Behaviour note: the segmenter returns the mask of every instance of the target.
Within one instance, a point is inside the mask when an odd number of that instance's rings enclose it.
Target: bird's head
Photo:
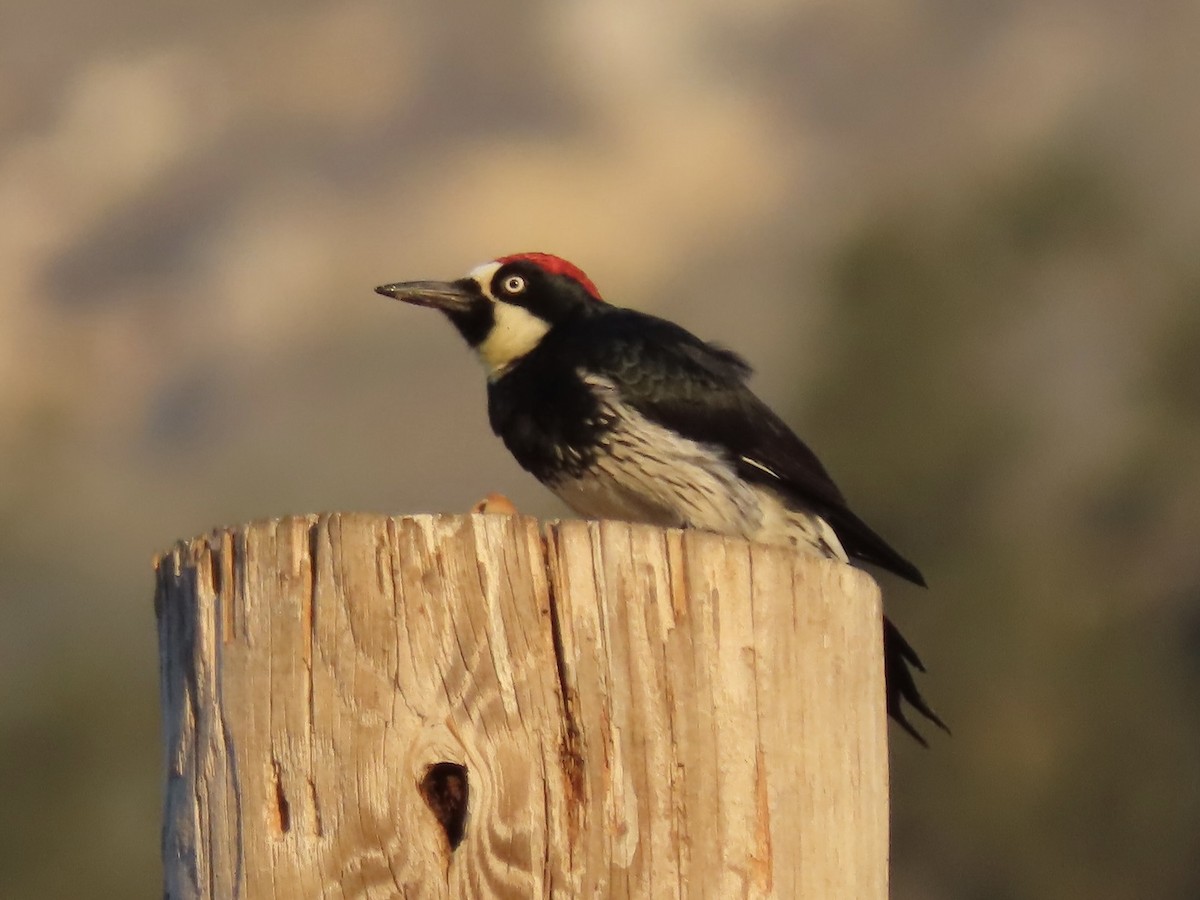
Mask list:
[[[556,326],[596,309],[603,303],[594,284],[578,267],[556,256],[542,253],[522,253],[503,257],[477,267],[458,280],[401,282],[376,287],[378,293],[413,304],[438,309],[446,315],[479,356],[491,378],[500,377],[516,362],[534,349]]]

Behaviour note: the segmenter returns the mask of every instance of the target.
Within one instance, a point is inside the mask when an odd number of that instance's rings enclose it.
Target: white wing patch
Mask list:
[[[772,492],[763,490],[763,507],[765,512],[757,540],[774,543],[806,544],[817,550],[823,555],[848,562],[848,556],[836,533],[826,520],[817,515],[788,507]],[[739,456],[740,460],[777,480],[782,480],[777,472],[761,462],[746,456]]]
[[[742,455],[740,458],[744,463],[756,468],[779,481],[781,477],[769,467],[758,461]]]

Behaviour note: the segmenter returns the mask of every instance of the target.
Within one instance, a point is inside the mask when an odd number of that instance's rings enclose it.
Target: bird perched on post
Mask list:
[[[605,303],[591,280],[576,266],[551,254],[524,253],[493,260],[455,281],[415,281],[378,286],[377,293],[443,312],[477,354],[486,369],[490,425],[520,464],[580,515],[706,530],[760,542],[788,545],[828,557],[876,565],[919,585],[926,583],[919,571],[854,514],[816,456],[745,384],[752,369],[736,354],[703,341],[671,321]],[[912,670],[925,671],[917,655],[886,616],[883,625],[887,711],[921,745],[926,742],[906,716],[902,700],[944,730],[945,724],[921,697]]]

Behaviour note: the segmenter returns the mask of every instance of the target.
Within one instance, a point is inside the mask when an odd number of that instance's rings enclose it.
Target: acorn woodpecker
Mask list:
[[[486,370],[490,425],[520,464],[580,515],[707,530],[882,568],[924,586],[921,573],[854,514],[816,456],[745,384],[752,370],[737,354],[701,340],[671,321],[605,303],[591,280],[577,266],[550,254],[526,253],[503,257],[480,266],[455,282],[423,281],[388,284],[376,289],[379,294],[442,311],[476,352]],[[887,711],[921,745],[927,743],[906,717],[902,699],[940,728],[947,727],[922,698],[912,670],[925,671],[919,657],[886,616],[883,621]]]

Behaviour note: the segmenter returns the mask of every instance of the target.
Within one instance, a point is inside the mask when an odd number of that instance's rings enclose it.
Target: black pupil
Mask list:
[[[523,280],[516,276],[508,278],[506,285],[507,290],[514,293],[520,290],[523,285]]]

